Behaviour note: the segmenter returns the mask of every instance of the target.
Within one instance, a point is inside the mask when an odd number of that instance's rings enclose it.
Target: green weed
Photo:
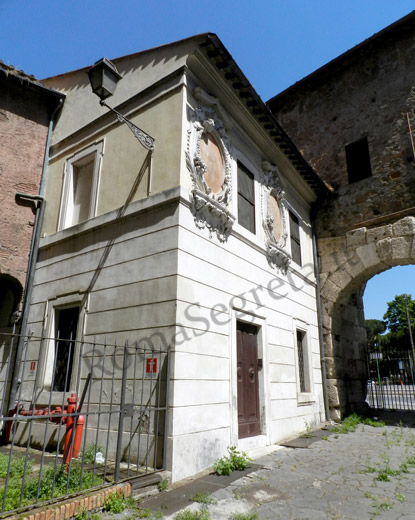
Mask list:
[[[75,515],[74,520],[87,520],[91,517],[90,516],[86,510],[83,510],[81,511]]]
[[[109,494],[106,498],[104,502],[103,510],[111,514],[122,513],[127,507],[124,495],[119,492],[115,491]]]
[[[93,464],[96,456],[96,453],[101,452],[102,454],[104,450],[101,445],[98,445],[92,444],[85,449],[85,452],[83,456],[84,463],[89,464]]]
[[[411,467],[415,467],[415,457],[411,456],[413,457],[407,457],[406,461],[404,462],[408,465],[407,466]]]
[[[305,438],[313,438],[314,436],[313,431],[311,427],[306,420],[304,420],[305,426],[305,431],[300,434],[300,437]]]
[[[358,424],[363,424],[368,425],[374,427],[381,427],[386,425],[383,421],[376,421],[372,419],[368,418],[363,418],[357,414],[352,414],[345,418],[340,425],[337,426],[332,429],[333,432],[336,433],[344,434],[355,431]]]
[[[369,418],[364,418],[361,422],[363,423],[361,424],[368,425],[374,427],[383,427],[385,426],[385,422],[380,420],[376,420]]]
[[[148,508],[144,509],[137,509],[134,513],[133,517],[131,518],[137,519],[135,518],[143,519],[147,519],[152,520],[161,519],[163,518],[163,514],[159,511],[153,512]]]
[[[258,518],[258,513],[254,512],[249,512],[251,513],[233,513],[231,517],[231,520],[257,520]]]
[[[365,492],[364,497],[372,501],[371,506],[375,509],[374,513],[375,515],[379,515],[381,511],[386,511],[392,509],[394,503],[391,501],[385,499],[381,501],[379,496],[375,495],[373,495],[369,492]]]
[[[84,470],[81,477],[81,471],[82,465],[80,461],[76,460],[72,460],[70,473],[64,468],[59,467],[55,468],[53,464],[45,467],[42,473],[40,481],[38,476],[34,477],[29,476],[25,482],[22,490],[22,480],[24,464],[21,457],[16,464],[12,461],[11,465],[16,468],[15,472],[8,482],[7,492],[5,502],[5,511],[9,511],[20,507],[20,499],[22,508],[38,501],[45,501],[51,499],[53,489],[53,497],[57,498],[71,493],[101,485],[103,482],[103,478],[99,476],[94,477],[92,472]],[[0,487],[0,504],[4,499],[5,487]]]
[[[39,500],[49,500],[52,496],[52,487],[54,499],[67,493],[72,493],[81,490],[88,489],[103,483],[103,478],[99,476],[95,475],[90,471],[84,470],[82,473],[82,463],[76,459],[71,462],[70,474],[66,469],[61,467],[57,468],[52,465],[47,466],[43,473],[40,483],[39,490]],[[39,483],[38,478],[31,478],[25,483],[25,487],[23,492],[23,496],[30,501],[34,501],[36,499]],[[55,478],[55,483],[53,488],[53,481]]]
[[[178,513],[174,516],[174,520],[210,520],[207,510],[204,508],[200,511],[195,511],[185,510]]]
[[[189,500],[199,503],[206,504],[210,504],[215,503],[215,501],[208,493],[204,493],[198,492],[197,493],[191,496]]]
[[[23,477],[25,470],[25,465],[26,457],[23,455],[16,455],[12,457],[10,465],[10,477]],[[6,478],[8,470],[9,462],[9,455],[4,454],[0,454],[0,478]],[[28,458],[26,468],[26,472],[30,472],[32,468],[33,461]]]
[[[235,446],[229,446],[228,451],[229,455],[223,457],[217,461],[215,463],[213,467],[216,474],[221,475],[227,475],[231,474],[235,470],[243,470],[249,467],[251,460],[246,454],[245,452],[241,452],[237,450]]]
[[[408,438],[405,442],[405,445],[408,447],[415,447],[415,435],[413,434],[411,434],[409,440]]]
[[[169,483],[168,479],[166,478],[165,478],[158,483],[158,487],[159,491],[166,491],[168,489]]]
[[[384,501],[379,503],[377,506],[381,511],[387,511],[393,508],[393,502],[391,501],[386,500]]]
[[[356,414],[352,414],[344,419],[341,424],[333,428],[333,432],[336,433],[344,434],[355,431],[355,430],[357,426],[361,422],[361,418],[360,416]]]
[[[407,463],[402,463],[399,468],[402,473],[409,473],[409,467]]]

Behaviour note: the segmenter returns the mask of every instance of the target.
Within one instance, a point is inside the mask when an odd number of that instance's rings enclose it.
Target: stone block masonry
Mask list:
[[[270,108],[315,170],[333,189],[333,195],[319,204],[315,222],[318,245],[325,345],[327,355],[329,398],[332,418],[339,419],[341,415],[364,406],[366,371],[364,364],[366,353],[366,338],[362,298],[367,280],[393,266],[415,264],[415,164],[412,143],[415,138],[415,72],[412,64],[415,47],[415,14],[412,13],[336,59],[269,101]],[[364,156],[350,157],[351,151],[357,147]],[[359,167],[363,161],[369,166],[363,172]]]

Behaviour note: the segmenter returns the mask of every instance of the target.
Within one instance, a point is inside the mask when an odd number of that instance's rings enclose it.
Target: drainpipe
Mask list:
[[[314,264],[316,283],[316,292],[317,306],[318,324],[320,351],[320,361],[322,376],[323,395],[326,421],[330,421],[330,412],[329,408],[327,384],[326,367],[326,360],[324,346],[322,315],[321,297],[320,274],[318,255],[317,243],[315,229],[315,221],[314,217],[316,205],[312,214],[312,227],[313,249]]]
[[[47,167],[49,160],[49,151],[55,115],[64,102],[60,98],[59,103],[52,113],[50,118],[47,137],[46,146],[39,191],[39,195],[33,195],[17,192],[16,199],[24,199],[33,201],[36,205],[35,223],[33,232],[30,252],[28,266],[22,309],[22,318],[19,338],[11,379],[11,388],[8,401],[8,411],[12,410],[15,406],[16,402],[16,398],[21,381],[19,377],[20,373],[21,357],[24,345],[24,339],[26,335],[28,319],[28,312],[31,299],[36,262],[38,254],[39,244],[46,203],[43,196]]]

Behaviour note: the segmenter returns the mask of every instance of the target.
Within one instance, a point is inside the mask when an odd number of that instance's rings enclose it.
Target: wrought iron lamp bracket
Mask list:
[[[130,129],[134,135],[139,141],[143,147],[152,152],[153,152],[155,147],[154,144],[154,138],[152,137],[137,126],[119,112],[107,104],[104,100],[100,100],[101,106],[104,106],[116,114],[117,118],[119,122],[127,124]]]

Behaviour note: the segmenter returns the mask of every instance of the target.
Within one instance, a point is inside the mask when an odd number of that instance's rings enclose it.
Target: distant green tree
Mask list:
[[[405,302],[407,300],[408,309],[412,330],[415,326],[415,300],[412,300],[411,295],[407,294],[396,295],[393,301],[387,303],[388,307],[386,312],[383,318],[387,328],[390,332],[400,335],[409,335]]]
[[[365,320],[365,324],[367,333],[367,342],[368,346],[372,348],[375,347],[378,341],[378,336],[386,331],[386,325],[383,321],[375,319],[369,319]]]
[[[413,335],[415,331],[415,302],[410,295],[404,294],[396,295],[393,301],[387,303],[387,310],[383,317],[384,321],[378,320],[366,320],[366,324],[368,344],[369,351],[377,350],[383,353],[382,359],[376,363],[372,360],[370,363],[372,377],[380,372],[380,376],[392,378],[396,383],[403,376],[398,365],[398,361],[408,361],[408,353],[411,350],[405,300],[407,299],[408,311]],[[406,364],[407,370],[406,377],[410,378],[410,366]]]

